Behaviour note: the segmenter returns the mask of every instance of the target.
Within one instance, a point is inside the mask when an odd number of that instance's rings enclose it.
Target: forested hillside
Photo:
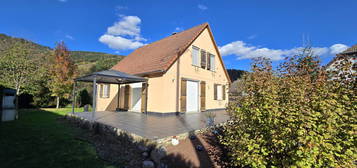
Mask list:
[[[54,68],[57,64],[54,49],[46,46],[40,45],[25,39],[12,37],[4,34],[0,34],[0,86],[2,86],[16,89],[19,91],[20,99],[20,107],[29,107],[30,104],[36,107],[48,107],[54,105],[54,92],[50,89],[55,80]],[[69,51],[69,55],[70,61],[74,63],[74,71],[75,73],[73,77],[77,77],[97,71],[105,70],[110,68],[123,58],[123,56],[98,52],[78,51]],[[91,90],[92,88],[83,83],[77,87],[81,91]],[[66,96],[61,99],[61,105],[64,106],[69,102],[71,96]],[[69,95],[71,89],[67,89],[65,94]],[[71,46],[65,46],[65,48],[71,48]]]
[[[247,73],[247,71],[235,69],[227,69],[227,71],[232,82],[233,82],[240,78],[246,73]]]
[[[12,37],[4,34],[0,34],[0,54],[11,47],[14,43],[18,42],[25,43],[30,49],[31,47],[32,53],[33,55],[38,54],[45,53],[47,54],[52,51],[52,48],[46,46],[40,45],[25,39]],[[70,51],[70,54],[73,60],[76,64],[94,63],[98,61],[103,59],[118,60],[118,61],[124,57],[120,55],[109,54],[100,52],[80,51]],[[67,47],[70,49],[70,46]]]

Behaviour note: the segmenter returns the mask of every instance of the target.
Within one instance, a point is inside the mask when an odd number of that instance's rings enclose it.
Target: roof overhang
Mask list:
[[[117,84],[125,84],[143,82],[147,82],[147,79],[142,77],[132,75],[122,72],[114,70],[104,70],[106,71],[95,72],[91,74],[80,77],[75,79],[75,81],[84,82],[93,82],[94,80],[95,79],[97,83]]]

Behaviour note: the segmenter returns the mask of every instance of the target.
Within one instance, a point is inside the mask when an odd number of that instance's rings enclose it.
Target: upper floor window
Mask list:
[[[110,85],[108,84],[101,84],[100,87],[100,98],[109,98],[110,94]]]
[[[215,71],[215,55],[211,54],[209,54],[209,59],[210,59],[209,63],[210,61],[209,70],[214,71]]]
[[[192,65],[199,66],[200,66],[199,63],[199,48],[195,46],[192,46]]]
[[[206,69],[206,56],[207,58],[206,54],[207,54],[205,50],[201,50],[201,68]]]

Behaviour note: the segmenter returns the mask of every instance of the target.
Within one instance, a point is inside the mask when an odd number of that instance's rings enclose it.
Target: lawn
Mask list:
[[[25,168],[28,167],[34,167],[38,168],[42,167],[51,168],[61,167],[76,168],[82,167],[91,168],[114,168],[110,164],[99,159],[94,148],[91,144],[78,140],[75,137],[83,131],[58,120],[58,118],[64,115],[72,109],[69,108],[65,108],[61,109],[34,109],[20,110],[20,119],[16,121],[5,122],[0,124],[0,168],[17,167]],[[80,111],[83,109],[76,109],[76,111]]]

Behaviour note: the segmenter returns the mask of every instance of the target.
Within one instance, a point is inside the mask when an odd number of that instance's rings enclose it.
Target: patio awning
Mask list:
[[[76,93],[76,82],[93,82],[93,100],[92,109],[93,111],[92,116],[93,121],[94,119],[94,114],[96,110],[96,106],[97,100],[96,102],[97,96],[97,83],[116,84],[120,85],[121,84],[126,84],[142,82],[147,82],[147,79],[142,77],[132,75],[118,71],[114,70],[104,70],[106,71],[95,72],[91,74],[80,77],[75,79],[75,81],[73,85],[72,106],[72,114],[74,114],[74,110],[76,99],[75,97]],[[121,96],[117,96],[118,101],[118,109],[119,107],[119,97]],[[120,89],[118,89],[118,94],[116,95],[120,95]]]
[[[145,82],[148,80],[145,78],[136,76],[124,73],[125,72],[122,72],[114,70],[104,70],[106,71],[95,72],[91,74],[77,78],[76,77],[75,81],[86,82],[93,82],[95,78],[96,80],[96,82],[99,83],[118,84],[124,84],[141,82]]]

